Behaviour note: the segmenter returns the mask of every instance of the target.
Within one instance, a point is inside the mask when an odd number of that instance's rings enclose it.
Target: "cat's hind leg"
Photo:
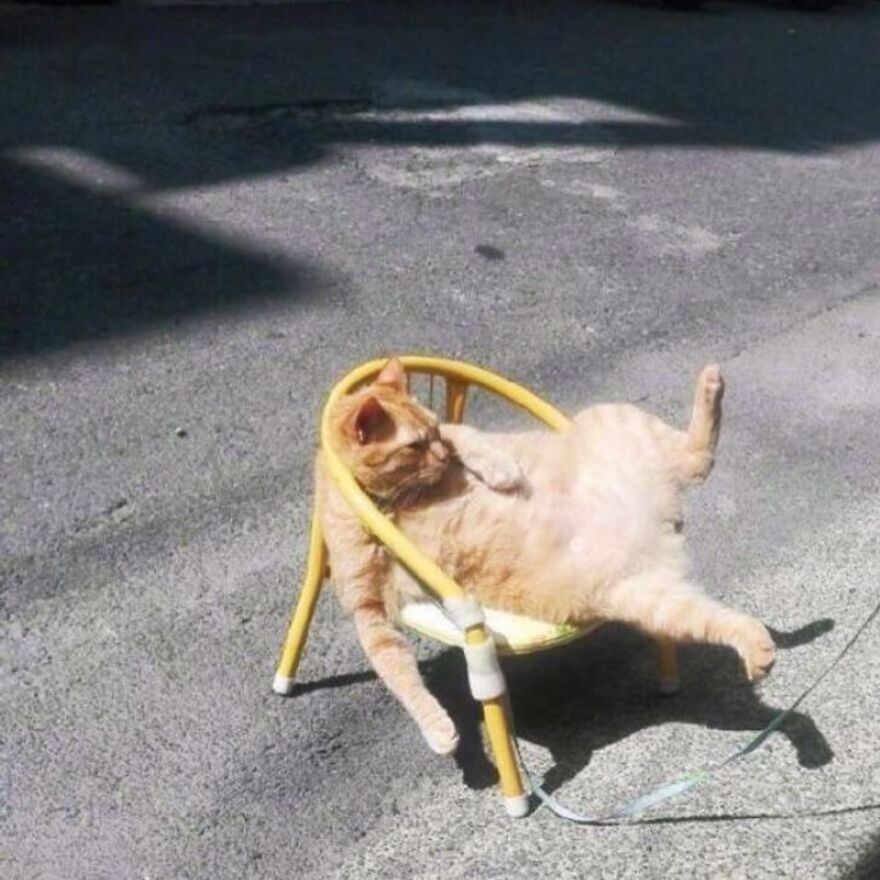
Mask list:
[[[699,642],[726,645],[734,649],[742,659],[749,680],[758,681],[764,678],[772,666],[775,653],[775,645],[766,627],[757,619],[729,608],[705,595],[694,585],[674,574],[662,571],[647,571],[623,580],[602,592],[598,606],[601,616],[633,625],[656,639],[669,639],[676,642]]]
[[[722,410],[721,404],[724,391],[724,382],[718,365],[709,365],[702,370],[698,378],[695,390],[692,415],[676,468],[679,478],[685,483],[703,482],[711,471],[720,431]]]

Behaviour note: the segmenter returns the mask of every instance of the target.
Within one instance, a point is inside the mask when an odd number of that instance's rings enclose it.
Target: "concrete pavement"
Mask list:
[[[397,705],[371,675],[351,629],[328,595],[321,602],[294,699],[273,696],[270,681],[303,560],[317,414],[327,386],[354,363],[384,352],[429,351],[466,357],[511,375],[569,409],[602,399],[630,399],[670,419],[684,420],[697,368],[719,360],[729,381],[720,459],[709,483],[690,499],[687,527],[698,576],[712,593],[764,618],[783,646],[772,678],[756,694],[727,653],[699,647],[682,650],[683,693],[669,701],[655,696],[652,647],[637,635],[612,627],[583,643],[507,667],[526,759],[571,803],[596,810],[724,755],[760,728],[831,659],[878,598],[880,282],[880,8],[869,2],[815,17],[773,5],[714,4],[691,16],[633,3],[372,3],[226,8],[0,8],[0,474],[0,575],[5,623],[4,721],[7,763],[2,875],[18,880],[313,878],[877,878],[880,738],[876,722],[880,630],[869,631],[837,674],[761,754],[639,826],[590,830],[562,824],[542,811],[516,824],[502,814],[456,656],[420,644],[428,680],[463,728],[457,761],[432,757]],[[509,424],[508,413],[478,401],[474,414],[485,425]]]

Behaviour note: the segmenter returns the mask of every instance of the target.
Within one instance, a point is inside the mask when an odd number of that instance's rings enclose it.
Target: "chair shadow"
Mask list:
[[[361,672],[341,674],[309,682],[296,682],[288,697],[295,698],[316,691],[335,689],[376,680],[378,676],[374,671],[363,671]]]
[[[586,769],[595,753],[646,728],[669,723],[686,723],[720,731],[761,731],[783,710],[764,703],[759,693],[745,678],[738,657],[726,647],[687,644],[679,649],[682,690],[674,696],[662,696],[657,689],[656,654],[652,641],[624,625],[610,624],[586,640],[543,653],[505,660],[505,670],[519,738],[547,749],[554,764],[544,777],[544,788],[551,793]],[[466,785],[477,790],[496,783],[497,774],[485,751],[480,726],[480,707],[468,695],[463,659],[458,651],[448,651],[422,666],[427,682],[454,719],[462,739],[455,757]],[[794,746],[800,766],[811,769],[824,766],[834,758],[831,746],[808,714],[795,711],[779,731]],[[833,620],[822,618],[791,632],[770,630],[779,648],[785,650],[807,644],[833,628]]]

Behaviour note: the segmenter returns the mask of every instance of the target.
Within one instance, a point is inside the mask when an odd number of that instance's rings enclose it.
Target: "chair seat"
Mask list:
[[[487,626],[496,643],[498,652],[502,654],[526,654],[561,645],[582,637],[597,629],[604,621],[598,620],[579,626],[564,624],[558,625],[499,610],[484,607]],[[401,614],[401,623],[421,635],[448,645],[461,647],[463,641],[461,632],[443,612],[438,605],[431,602],[411,602],[404,607]]]

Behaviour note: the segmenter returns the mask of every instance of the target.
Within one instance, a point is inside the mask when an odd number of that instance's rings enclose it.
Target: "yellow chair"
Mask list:
[[[376,508],[329,444],[329,414],[340,398],[373,379],[387,362],[375,359],[350,372],[332,390],[324,408],[321,425],[322,452],[330,477],[367,529],[415,576],[439,605],[428,601],[408,604],[402,614],[402,624],[427,637],[464,649],[472,692],[482,703],[486,728],[508,814],[516,818],[528,813],[528,796],[517,760],[503,678],[495,653],[520,654],[543,650],[580,638],[599,627],[602,620],[579,626],[558,626],[493,609],[481,609],[468,595]],[[445,420],[456,423],[462,421],[469,385],[475,385],[494,393],[525,410],[555,430],[567,429],[569,419],[530,391],[487,370],[464,362],[425,356],[405,356],[401,359],[409,374],[424,374],[445,379]],[[292,618],[272,687],[279,695],[293,691],[295,675],[322,584],[328,572],[326,550],[316,509],[312,521],[306,574]],[[676,653],[673,643],[660,642],[660,687],[668,693],[677,689]]]

